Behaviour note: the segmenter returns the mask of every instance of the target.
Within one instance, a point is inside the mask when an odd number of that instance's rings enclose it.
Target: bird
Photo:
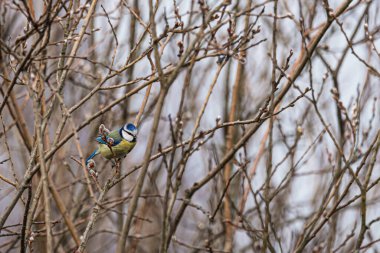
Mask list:
[[[100,135],[95,139],[99,144],[97,149],[86,159],[86,164],[87,166],[96,155],[101,154],[104,158],[109,159],[115,159],[124,157],[135,147],[137,140],[137,133],[138,131],[136,126],[132,123],[128,123],[119,129],[109,132],[102,124],[99,128]]]

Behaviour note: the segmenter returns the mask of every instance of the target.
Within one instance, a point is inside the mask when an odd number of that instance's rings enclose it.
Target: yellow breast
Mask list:
[[[112,147],[112,151],[111,148],[104,144],[100,144],[99,146],[99,150],[102,156],[108,159],[115,158],[120,158],[128,154],[134,147],[136,143],[137,142],[129,142],[123,139],[120,143]]]

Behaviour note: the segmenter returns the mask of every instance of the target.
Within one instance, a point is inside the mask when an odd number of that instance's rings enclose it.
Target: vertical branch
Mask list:
[[[74,56],[75,56],[79,48],[81,42],[89,24],[93,14],[96,8],[96,5],[98,0],[92,0],[92,1],[85,19],[79,34],[78,38],[76,39],[67,61],[65,67],[65,68],[61,73],[61,75],[57,76],[57,89],[60,93],[62,89],[64,84],[64,80],[65,80],[69,70],[75,58]]]
[[[361,198],[360,209],[361,220],[361,224],[359,233],[358,238],[356,242],[355,249],[356,247],[356,252],[360,252],[361,246],[364,240],[366,231],[368,231],[369,228],[367,224],[367,193],[369,189],[369,184],[375,163],[377,155],[379,151],[380,145],[380,134],[378,134],[375,148],[373,150],[373,154],[366,173],[365,180],[361,189],[361,195],[360,193]]]
[[[28,10],[29,8],[29,12],[31,16],[31,17],[33,20],[34,22],[35,18],[35,12],[34,7],[33,0],[28,0],[27,4]]]
[[[63,217],[68,229],[78,247],[80,244],[80,239],[77,231],[68,211],[65,206],[65,204],[59,193],[56,188],[50,176],[48,175],[49,188],[56,204],[58,209]]]
[[[232,96],[229,114],[228,115],[228,121],[231,122],[235,121],[237,106],[238,108],[238,101],[240,101],[239,97],[239,93],[242,88],[243,79],[244,73],[244,63],[239,61],[235,75],[235,81],[233,85],[232,92]],[[224,201],[223,215],[226,222],[225,225],[225,234],[224,251],[231,252],[233,244],[233,225],[228,221],[232,221],[231,205],[229,202],[229,198],[225,198]],[[227,130],[226,139],[226,146],[225,151],[228,152],[233,147],[234,139],[234,126],[228,126],[226,132]],[[231,176],[232,168],[232,164],[227,162],[224,172],[224,181],[225,183],[229,182]],[[244,32],[245,36],[248,36],[249,23],[250,17],[246,14],[244,24]],[[251,7],[251,1],[247,1],[245,10],[249,11]],[[229,190],[225,193],[228,195]]]
[[[159,98],[156,106],[156,110],[154,116],[152,129],[147,143],[147,147],[144,156],[144,160],[136,185],[133,196],[129,205],[128,211],[128,215],[122,229],[121,234],[117,246],[116,253],[123,253],[127,237],[131,227],[132,219],[137,208],[138,200],[142,190],[146,174],[150,163],[150,159],[151,153],[153,149],[154,143],[160,119],[161,113],[167,93],[169,87],[164,78],[161,66],[160,60],[160,56],[158,52],[157,39],[155,17],[155,13],[153,8],[153,4],[152,0],[149,1],[150,18],[150,22],[152,29],[152,38],[156,68],[157,68],[160,81],[160,88]]]
[[[76,252],[76,253],[80,253],[84,252],[85,248],[87,247],[87,243],[90,235],[90,233],[93,228],[96,221],[97,221],[101,206],[104,200],[107,193],[111,187],[112,185],[113,177],[110,179],[108,179],[104,186],[104,187],[99,196],[96,202],[91,214],[90,219],[82,236],[81,235],[81,239],[79,247]],[[118,167],[120,166],[120,162],[117,162],[116,165]],[[119,169],[121,168],[117,168],[115,169]]]
[[[269,130],[268,153],[266,175],[264,194],[265,210],[264,236],[263,242],[262,253],[266,252],[270,244],[270,228],[271,218],[270,203],[271,195],[270,197],[271,181],[272,172],[273,150],[273,126],[274,118],[273,114],[275,109],[274,99],[274,95],[277,88],[276,79],[277,57],[277,42],[276,38],[277,28],[277,14],[278,0],[275,0],[274,5],[274,12],[272,38],[272,70],[270,104],[269,113],[270,117],[269,122]]]
[[[37,108],[41,108],[41,104],[40,100],[44,91],[42,82],[39,85],[40,89],[38,93],[36,94],[34,110],[35,119],[37,148],[39,156],[40,170],[42,177],[41,176],[42,184],[42,189],[44,200],[44,211],[45,217],[46,237],[47,237],[46,244],[46,252],[49,253],[53,252],[53,243],[51,223],[51,210],[49,198],[49,189],[46,163],[44,156],[44,147],[42,135],[41,120],[40,112]]]
[[[141,118],[145,108],[148,101],[151,89],[153,83],[150,83],[146,90],[146,91],[142,104],[140,107],[139,111],[134,121],[134,125],[137,126],[139,125]],[[152,82],[154,81],[155,76],[154,74],[156,69],[154,63],[151,58],[149,53],[147,56],[151,65],[151,69],[152,73],[151,77],[149,81]]]
[[[25,118],[20,108],[17,103],[14,93],[10,93],[10,100],[8,104],[8,107],[12,117],[13,117],[16,122],[17,129],[28,151],[31,151],[33,142],[32,138],[26,124]],[[5,77],[7,77],[7,73],[5,70],[4,73]],[[4,98],[4,94],[2,90],[1,89],[0,91]],[[7,80],[6,82],[5,80],[5,84],[8,84]]]
[[[147,87],[146,92],[144,98],[134,122],[134,125],[137,126],[140,124],[141,118],[149,98],[150,93],[153,82]],[[153,62],[150,56],[150,54],[147,55],[147,56],[151,65],[151,69],[152,73],[150,80],[152,82],[155,77],[154,72],[155,74],[155,67]],[[143,224],[142,221],[138,221],[139,223],[136,227],[136,234],[139,234]],[[138,240],[136,240],[131,246],[131,252],[135,252],[138,244]],[[145,213],[143,210],[143,214]],[[146,210],[146,208],[143,209]]]
[[[143,187],[145,177],[149,166],[150,160],[150,156],[153,149],[154,144],[154,140],[156,135],[159,123],[160,117],[164,102],[167,92],[167,88],[163,88],[161,84],[161,88],[158,101],[153,123],[152,129],[147,143],[147,147],[145,152],[143,165],[140,171],[135,188],[134,193],[129,205],[128,211],[128,215],[126,220],[124,223],[121,233],[117,246],[116,252],[121,253],[125,252],[125,245],[127,237],[131,227],[132,219],[137,208],[138,199]]]
[[[30,207],[32,195],[32,190],[30,186],[28,188],[28,194],[24,212],[23,223],[22,225],[20,243],[21,243],[20,250],[21,253],[26,253],[26,243],[27,245],[26,237],[27,219],[29,211],[30,211]]]
[[[12,173],[14,181],[14,183],[4,177],[1,177],[4,181],[11,184],[12,185],[17,188],[17,187],[19,184],[19,182],[16,173],[13,161],[11,152],[8,141],[7,136],[6,130],[3,117],[0,113],[0,118],[2,126],[4,133],[4,142],[6,147],[7,153],[9,157],[8,159],[10,163],[10,170]]]

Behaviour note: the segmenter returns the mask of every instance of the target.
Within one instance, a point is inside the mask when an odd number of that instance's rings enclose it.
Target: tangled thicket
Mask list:
[[[1,91],[0,108],[0,252],[351,252],[364,252],[370,249],[379,250],[379,185],[380,180],[379,151],[380,144],[379,89],[380,66],[379,21],[380,1],[329,0],[307,1],[303,0],[211,1],[155,0],[143,1],[133,0],[105,1],[101,0],[21,1],[3,0],[0,6],[1,37],[0,46]],[[137,146],[120,164],[96,156],[97,177],[86,168],[85,159],[95,149],[99,126],[115,129],[133,121],[139,128]]]

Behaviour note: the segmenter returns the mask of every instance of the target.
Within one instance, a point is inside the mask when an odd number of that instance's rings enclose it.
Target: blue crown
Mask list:
[[[124,130],[132,132],[136,131],[137,129],[135,125],[131,123],[128,123],[128,124],[124,126]]]

